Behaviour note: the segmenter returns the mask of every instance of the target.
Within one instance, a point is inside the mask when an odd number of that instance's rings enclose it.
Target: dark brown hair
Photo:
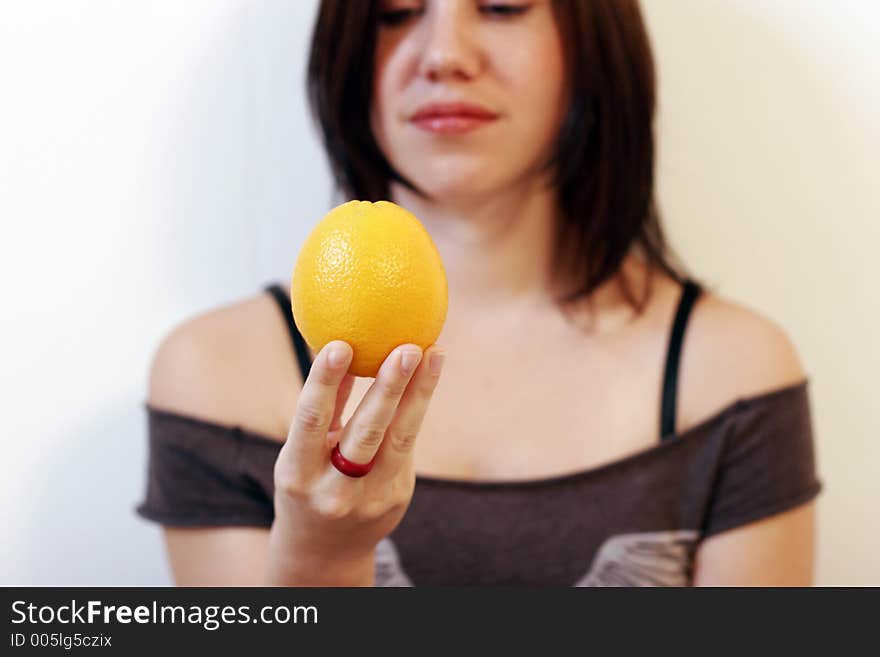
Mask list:
[[[681,281],[684,272],[665,240],[654,198],[655,148],[653,126],[656,101],[653,55],[637,0],[554,0],[557,21],[563,41],[570,93],[568,110],[557,138],[554,156],[547,164],[554,173],[561,216],[557,224],[554,246],[555,274],[569,284],[569,290],[556,301],[564,305],[589,297],[597,287],[617,274],[631,247],[639,248],[650,265]],[[419,193],[418,189],[391,166],[375,140],[369,123],[379,2],[371,1],[322,0],[314,28],[307,74],[308,98],[327,151],[336,185],[346,197],[374,201],[389,198],[389,184],[393,179]],[[637,300],[626,280],[619,280],[626,299],[641,312],[651,291]]]

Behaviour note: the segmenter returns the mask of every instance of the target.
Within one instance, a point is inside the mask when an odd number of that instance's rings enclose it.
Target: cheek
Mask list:
[[[514,120],[519,119],[524,122],[523,127],[537,138],[547,138],[550,134],[555,135],[563,114],[566,100],[566,87],[563,56],[558,45],[554,43],[541,42],[535,44],[530,48],[522,48],[514,61],[508,60],[507,65],[508,78],[511,88],[513,101],[511,113]]]
[[[394,105],[389,100],[390,92],[380,79],[373,87],[373,92],[370,113],[370,123],[373,136],[380,149],[387,154],[389,147],[389,139],[395,129],[393,124],[394,118]]]
[[[370,125],[375,139],[381,146],[384,140],[385,131],[384,126],[386,120],[386,104],[383,97],[382,86],[382,81],[378,77],[374,77],[374,82],[371,93],[371,104],[369,110]]]
[[[370,120],[374,136],[379,145],[383,147],[387,144],[388,129],[393,129],[393,122],[398,118],[394,111],[399,111],[394,101],[401,96],[400,82],[395,82],[398,78],[395,72],[396,62],[389,49],[378,49],[374,64],[374,69],[371,93]]]

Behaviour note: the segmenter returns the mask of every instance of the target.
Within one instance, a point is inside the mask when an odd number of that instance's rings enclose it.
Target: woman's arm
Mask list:
[[[804,380],[806,376],[793,344],[784,331],[768,319],[741,306],[708,294],[695,311],[684,361],[684,407],[701,409],[724,406],[736,399],[778,389]],[[813,581],[815,549],[815,502],[811,501],[785,511],[717,533],[707,538],[699,545],[695,559],[694,584],[700,586],[810,586]]]
[[[174,579],[176,586],[264,586],[269,533],[269,529],[242,527],[193,528],[181,528],[165,527],[164,536]]]
[[[270,409],[278,406],[277,399],[267,398],[265,391],[276,389],[274,382],[283,378],[293,381],[297,374],[288,353],[275,353],[275,345],[286,348],[288,337],[281,321],[272,322],[278,311],[266,295],[257,296],[192,318],[177,327],[163,340],[152,362],[149,385],[149,403],[156,407],[229,425],[243,424],[267,435],[278,435],[284,429],[279,421],[277,429],[267,422],[275,418]],[[262,585],[266,565],[269,529],[258,527],[179,527],[165,526],[163,533],[175,584],[183,586]],[[278,372],[283,363],[288,369]]]
[[[696,555],[694,575],[694,586],[809,586],[813,584],[815,529],[815,502],[810,502],[785,512],[710,537],[701,544]]]

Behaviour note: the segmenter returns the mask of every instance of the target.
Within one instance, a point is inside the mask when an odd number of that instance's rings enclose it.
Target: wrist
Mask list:
[[[266,584],[270,586],[369,587],[374,586],[375,550],[356,556],[328,556],[326,551],[317,551],[304,547],[286,539],[284,529],[273,524],[270,534],[266,574]]]
[[[296,555],[292,555],[283,560],[270,558],[267,565],[266,582],[268,586],[313,587],[372,587],[374,583],[374,563],[372,559],[351,563],[302,558]]]

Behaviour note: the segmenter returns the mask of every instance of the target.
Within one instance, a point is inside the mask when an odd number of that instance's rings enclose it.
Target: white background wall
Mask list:
[[[0,347],[0,419],[4,434],[0,463],[0,584],[162,584],[170,582],[157,529],[133,516],[144,483],[145,429],[143,408],[148,362],[158,341],[171,326],[198,311],[250,294],[266,281],[287,278],[300,241],[332,201],[324,160],[305,109],[301,77],[316,0],[157,0],[147,3],[112,0],[0,2],[0,281],[5,319]],[[880,418],[873,405],[880,370],[877,244],[880,203],[875,191],[880,165],[880,5],[870,0],[644,0],[661,75],[660,194],[672,240],[692,268],[722,293],[747,303],[781,322],[796,342],[811,378],[820,470],[826,488],[820,500],[819,584],[880,584],[880,516],[872,506],[880,494]]]

